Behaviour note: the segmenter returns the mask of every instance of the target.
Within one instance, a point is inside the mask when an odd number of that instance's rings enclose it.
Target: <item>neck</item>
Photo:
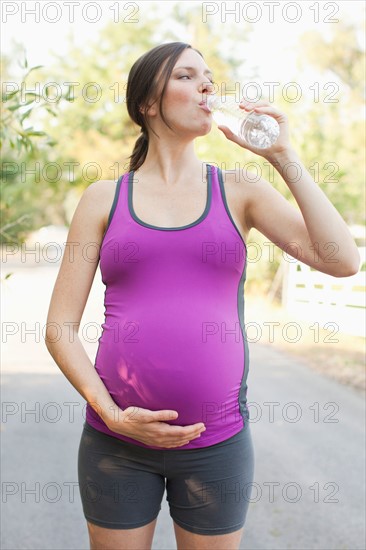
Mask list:
[[[188,181],[187,177],[192,176],[196,178],[198,174],[203,174],[203,162],[198,159],[195,153],[193,139],[185,142],[180,138],[172,138],[166,139],[162,136],[159,140],[155,135],[150,134],[149,147],[145,161],[136,173],[143,177],[148,176],[150,180],[158,181],[163,186],[169,186],[173,187]]]

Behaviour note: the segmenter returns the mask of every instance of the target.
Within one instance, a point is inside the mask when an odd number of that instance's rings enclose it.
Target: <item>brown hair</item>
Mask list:
[[[160,100],[163,99],[168,82],[175,64],[177,60],[183,51],[188,48],[192,48],[203,57],[201,53],[190,45],[182,42],[174,42],[160,45],[150,50],[137,59],[130,70],[127,83],[126,97],[127,109],[130,117],[137,125],[141,127],[141,133],[136,142],[130,159],[129,171],[136,170],[142,165],[145,160],[148,151],[149,137],[147,127],[148,123],[144,115],[140,112],[140,107],[146,108],[151,105],[150,101],[157,92],[158,84],[157,77],[162,66],[166,62],[165,66],[162,72],[163,86],[160,95]],[[171,129],[164,116],[162,109],[162,101],[160,101],[159,110],[160,115],[164,123]],[[156,103],[157,99],[152,103]]]

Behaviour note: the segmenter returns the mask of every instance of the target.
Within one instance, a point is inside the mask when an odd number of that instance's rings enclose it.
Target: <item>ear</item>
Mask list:
[[[156,116],[158,112],[158,108],[157,103],[155,103],[145,108],[144,104],[139,107],[139,112],[145,116],[147,115],[150,116]]]

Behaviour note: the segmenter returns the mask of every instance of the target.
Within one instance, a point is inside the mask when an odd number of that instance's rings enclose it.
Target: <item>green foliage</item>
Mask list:
[[[348,86],[354,98],[358,97],[358,103],[363,102],[364,98],[364,85],[365,53],[359,43],[357,35],[358,28],[351,24],[347,23],[339,23],[333,30],[330,40],[326,40],[323,35],[316,31],[308,31],[302,34],[299,41],[299,46],[304,53],[304,60],[308,61],[321,72],[330,71],[343,83]]]
[[[50,190],[49,181],[45,181],[42,177],[42,167],[47,161],[50,150],[56,145],[56,141],[49,133],[44,130],[40,121],[44,115],[58,117],[57,107],[64,97],[60,97],[50,106],[47,96],[32,90],[29,80],[30,76],[41,69],[41,65],[28,68],[28,63],[26,55],[23,62],[19,63],[25,74],[19,79],[15,79],[11,76],[8,59],[4,57],[2,69],[3,79],[2,95],[0,143],[2,158],[0,174],[1,184],[1,194],[0,211],[2,222],[0,237],[1,243],[13,242],[18,243],[23,242],[28,232],[39,227],[47,219],[44,215],[50,196]]]
[[[361,27],[340,21],[332,30],[328,39],[316,31],[304,32],[298,40],[299,48],[303,53],[298,62],[299,71],[309,63],[317,69],[321,75],[329,75],[331,81],[339,85],[338,99],[335,103],[329,104],[329,93],[323,92],[318,103],[314,104],[306,115],[306,124],[303,128],[301,154],[308,166],[314,166],[314,172],[319,170],[318,174],[319,184],[337,209],[349,224],[365,224],[364,206],[365,202],[364,173],[365,159],[365,132],[364,109],[365,92],[364,87],[365,53],[358,38]]]
[[[56,112],[50,108],[47,99],[37,92],[31,91],[27,91],[27,79],[31,73],[43,67],[39,65],[31,68],[26,72],[20,82],[9,81],[3,82],[2,97],[2,124],[0,132],[0,148],[4,151],[9,146],[20,154],[23,150],[28,153],[34,152],[35,141],[33,137],[44,137],[48,138],[47,145],[53,146],[56,143],[43,130],[35,130],[33,126],[29,126],[32,115],[36,109],[45,110],[53,116],[57,116]],[[25,56],[24,62],[19,65],[24,69],[28,69],[28,63]],[[10,91],[6,92],[9,87]]]

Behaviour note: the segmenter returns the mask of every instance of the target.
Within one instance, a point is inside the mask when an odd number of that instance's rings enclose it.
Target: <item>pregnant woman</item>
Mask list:
[[[212,74],[201,53],[186,43],[175,42],[157,46],[138,59],[130,70],[127,87],[127,107],[130,117],[142,129],[130,158],[129,171],[115,181],[96,181],[85,190],[73,216],[64,255],[48,312],[46,346],[66,377],[87,402],[86,418],[81,435],[78,459],[79,488],[92,549],[126,550],[151,548],[156,521],[165,489],[179,549],[238,549],[243,532],[254,474],[254,457],[247,404],[249,357],[244,321],[244,288],[247,260],[246,242],[251,227],[256,228],[278,246],[319,271],[342,277],[357,273],[359,262],[358,250],[343,219],[308,173],[289,142],[287,117],[266,101],[256,102],[256,111],[276,118],[281,131],[277,142],[266,150],[250,147],[223,125],[220,129],[228,140],[266,158],[278,170],[300,206],[297,210],[265,180],[256,181],[243,171],[223,171],[198,159],[194,151],[194,139],[209,134],[213,118],[204,101],[213,91]],[[94,366],[90,361],[78,336],[78,329],[99,261],[105,292],[105,317]],[[337,262],[327,263],[329,241],[338,245]],[[297,164],[296,182],[291,181],[291,170],[283,170],[288,163]],[[241,107],[249,112],[254,107],[242,100]],[[70,322],[74,328],[73,339],[69,334]],[[97,253],[91,258],[92,242]],[[290,252],[289,242],[297,244]]]

